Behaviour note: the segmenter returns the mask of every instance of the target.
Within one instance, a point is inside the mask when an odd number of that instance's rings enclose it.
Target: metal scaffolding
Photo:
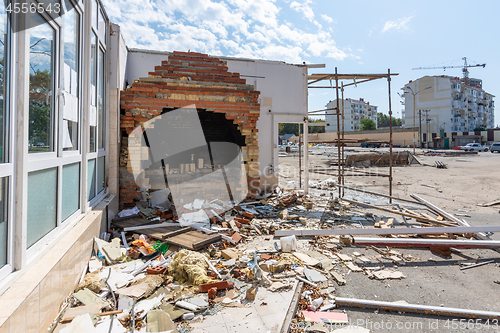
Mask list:
[[[336,99],[337,103],[336,107],[309,112],[309,114],[316,114],[323,111],[325,115],[337,116],[337,139],[333,141],[322,141],[316,143],[336,143],[338,154],[338,175],[337,173],[339,188],[339,198],[344,196],[345,180],[345,164],[344,155],[346,143],[370,142],[375,143],[385,143],[389,144],[389,196],[392,196],[392,184],[393,180],[392,173],[392,156],[393,144],[392,121],[391,92],[391,76],[396,76],[398,73],[391,73],[389,68],[387,74],[339,74],[335,66],[335,74],[312,74],[308,76],[308,88],[324,88],[335,89]],[[344,126],[344,88],[350,86],[375,80],[387,78],[388,86],[389,110],[390,134],[389,141],[345,139]],[[315,86],[314,84],[325,80],[329,80],[330,86]],[[340,105],[339,94],[339,87],[341,92],[342,105]],[[351,80],[354,82],[344,84],[344,80]],[[370,173],[364,173],[368,176],[376,176],[376,174]],[[335,111],[335,113],[328,114],[329,111]],[[392,203],[392,198],[388,200]]]

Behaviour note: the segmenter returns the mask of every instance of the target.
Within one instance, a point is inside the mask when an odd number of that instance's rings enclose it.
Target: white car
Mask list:
[[[481,146],[481,144],[479,143],[468,143],[467,145],[462,147],[461,149],[467,151],[482,151],[486,152],[488,151],[488,147]]]

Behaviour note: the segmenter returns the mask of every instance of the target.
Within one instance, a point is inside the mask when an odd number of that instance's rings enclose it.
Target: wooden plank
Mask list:
[[[393,227],[394,219],[395,218],[389,218],[388,221],[381,221],[380,226],[380,228],[391,228]]]
[[[221,240],[221,234],[214,234],[208,235],[200,233],[196,231],[190,231],[188,232],[182,233],[175,236],[164,239],[167,243],[181,246],[191,250],[198,250],[210,244]]]
[[[291,323],[295,315],[296,310],[300,299],[304,282],[298,282],[295,289],[290,305],[288,308],[286,316],[280,331],[280,333],[288,333],[290,330]]]
[[[481,204],[480,205],[480,206],[487,207],[496,205],[500,205],[500,198],[498,199],[497,199],[493,201],[487,203]]]
[[[182,227],[178,226],[180,227],[169,227],[153,228],[145,230],[141,230],[141,233],[146,235],[149,237],[154,238],[158,240],[163,241],[165,240],[165,238],[171,237],[179,234],[187,232],[191,230],[191,228],[187,227]]]
[[[425,219],[425,218],[418,216],[397,211],[380,207],[373,205],[343,198],[341,200],[349,202],[355,204],[384,211],[399,215],[411,217],[416,219],[420,219],[425,223],[435,224],[447,226],[454,227],[454,225],[449,223],[441,222],[443,221]]]
[[[112,220],[111,224],[115,227],[123,229],[128,227],[132,227],[146,224],[151,223],[149,220],[143,218],[138,214],[120,218],[116,218]]]

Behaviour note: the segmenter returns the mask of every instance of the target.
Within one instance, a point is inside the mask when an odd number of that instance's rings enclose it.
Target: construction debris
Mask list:
[[[312,324],[324,331],[329,323],[348,323],[348,315],[337,308],[354,306],[404,311],[426,312],[425,307],[395,303],[352,300],[336,297],[337,289],[349,284],[353,275],[391,284],[406,278],[404,268],[420,258],[396,251],[394,247],[425,247],[445,257],[457,248],[500,248],[500,242],[487,239],[486,233],[500,231],[498,226],[474,227],[417,196],[411,195],[416,201],[370,192],[368,193],[405,203],[385,206],[353,200],[309,195],[281,189],[274,194],[233,206],[229,202],[196,200],[177,209],[171,205],[167,208],[141,207],[126,212],[112,222],[112,229],[101,239],[95,239],[95,252],[88,265],[88,270],[73,294],[71,306],[60,322],[103,329],[104,325],[116,327],[117,331],[188,332],[191,325],[228,307],[245,309],[253,302],[266,306],[267,300],[259,296],[260,291],[283,292],[293,289],[294,294],[281,331],[286,333],[291,325],[298,328]],[[455,309],[448,313],[469,318],[487,318],[495,313]],[[460,270],[483,266],[493,261],[462,263]],[[316,188],[327,190],[336,185],[333,180],[317,184]],[[372,209],[384,212],[390,216],[377,216]],[[166,200],[159,193],[152,202]],[[430,307],[429,313],[446,314]],[[479,240],[470,240],[475,235],[482,235]],[[403,217],[404,225],[394,215]]]

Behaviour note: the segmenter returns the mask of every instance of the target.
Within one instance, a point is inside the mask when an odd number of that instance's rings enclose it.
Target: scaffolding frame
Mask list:
[[[324,115],[331,115],[337,117],[337,139],[333,141],[320,141],[314,143],[336,143],[338,154],[338,174],[339,194],[339,198],[344,197],[345,179],[345,163],[344,159],[345,153],[345,144],[357,142],[385,143],[389,143],[389,196],[392,196],[392,188],[393,178],[392,173],[393,151],[392,113],[391,98],[391,76],[397,76],[399,73],[391,73],[389,68],[387,74],[339,74],[336,66],[334,74],[312,74],[308,75],[308,88],[322,88],[335,89],[336,99],[337,103],[336,107],[320,110],[308,112],[308,116],[320,112],[325,112]],[[390,130],[389,141],[345,139],[344,126],[344,89],[346,87],[376,80],[387,79],[388,84],[389,114]],[[314,84],[326,80],[330,82],[330,86],[314,86]],[[341,91],[342,106],[340,105],[339,96],[339,87]],[[352,80],[353,82],[344,85],[344,80]],[[325,113],[331,110],[336,112],[331,114]],[[367,173],[366,176],[373,176],[373,173]],[[392,203],[391,197],[388,202]],[[360,81],[356,82],[357,79],[361,79]]]

